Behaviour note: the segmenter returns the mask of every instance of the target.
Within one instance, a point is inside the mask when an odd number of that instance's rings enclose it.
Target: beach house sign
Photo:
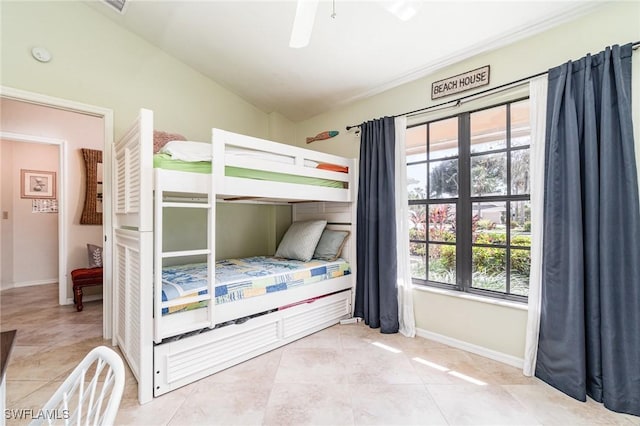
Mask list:
[[[470,71],[432,83],[431,94],[431,99],[433,100],[479,87],[490,84],[489,83],[490,66],[489,65]]]

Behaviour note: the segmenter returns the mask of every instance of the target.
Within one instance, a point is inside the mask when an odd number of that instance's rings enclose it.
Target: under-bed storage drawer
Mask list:
[[[302,304],[251,319],[244,323],[231,325],[155,346],[154,351],[154,396],[158,396],[269,351],[337,323],[351,314],[352,292],[349,290]]]

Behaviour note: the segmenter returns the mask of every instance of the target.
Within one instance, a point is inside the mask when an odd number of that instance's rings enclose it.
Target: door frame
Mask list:
[[[103,154],[103,182],[111,182],[112,170],[112,149],[114,137],[114,125],[113,110],[101,107],[78,102],[0,85],[0,97],[31,103],[48,107],[56,108],[78,113],[92,115],[103,119],[104,129],[103,137],[104,141]],[[103,196],[103,283],[103,338],[111,339],[113,335],[113,319],[112,248],[113,233],[112,222],[112,199],[111,190],[104,189]],[[60,253],[65,253],[65,265],[60,264],[59,278],[62,282],[67,283],[66,258],[66,245]],[[66,144],[62,143],[61,151],[65,150],[64,161],[61,165],[66,167]],[[66,234],[58,239],[66,244]],[[60,304],[67,304],[67,297],[63,302],[60,294]],[[63,175],[67,174],[65,169],[61,168]],[[65,193],[68,188],[60,186]],[[66,286],[64,286],[64,292],[66,297]],[[67,210],[63,206],[63,212]],[[64,231],[67,232],[65,224]]]
[[[67,188],[67,175],[66,171],[67,147],[67,141],[65,140],[19,133],[7,132],[0,130],[0,139],[14,142],[53,145],[58,147],[58,176],[57,180],[58,184],[57,192],[58,206],[58,287],[59,305],[67,304],[66,268],[67,260],[67,245],[68,233],[66,224],[67,214],[66,204]]]

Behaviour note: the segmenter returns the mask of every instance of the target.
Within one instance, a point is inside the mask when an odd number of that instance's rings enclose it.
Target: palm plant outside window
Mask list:
[[[530,263],[530,244],[531,214],[529,190],[529,159],[530,145],[529,100],[524,99],[413,126],[407,129],[407,161],[411,270],[414,283],[448,288],[491,296],[523,301],[527,298]]]

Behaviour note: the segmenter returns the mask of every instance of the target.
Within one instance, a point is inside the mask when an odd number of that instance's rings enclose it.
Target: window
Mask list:
[[[407,129],[406,146],[408,185],[411,270],[414,283],[448,288],[491,296],[523,301],[527,298],[530,263],[530,244],[531,214],[529,190],[529,161],[530,145],[529,100],[525,99],[414,126]]]

